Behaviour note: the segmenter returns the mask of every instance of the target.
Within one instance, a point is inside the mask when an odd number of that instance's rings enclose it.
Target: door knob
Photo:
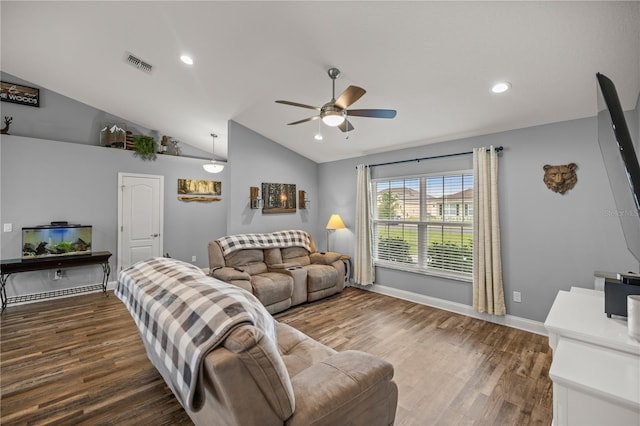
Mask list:
[[[151,237],[157,237],[160,235],[156,233],[157,234],[151,234]]]

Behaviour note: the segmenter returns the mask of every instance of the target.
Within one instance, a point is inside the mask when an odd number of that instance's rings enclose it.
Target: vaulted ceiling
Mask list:
[[[640,87],[640,2],[397,2],[393,1],[315,2],[221,2],[217,1],[65,2],[55,1],[33,2],[1,1],[1,70],[210,152],[212,132],[220,135],[216,155],[224,157],[227,139],[227,120],[233,120],[319,163],[407,147],[591,116],[596,114],[596,72],[603,72],[616,83],[624,109],[634,109]],[[320,107],[331,99],[331,82],[326,71],[334,65],[343,72],[336,82],[336,95],[352,84],[368,91],[352,108],[384,108],[398,110],[396,119],[349,118],[356,130],[346,133],[322,125],[323,142],[314,141],[319,121],[290,126],[286,123],[312,116],[315,111],[275,103],[279,98]],[[131,53],[154,66],[150,74],[126,64],[126,53]],[[510,82],[513,89],[498,96],[490,91],[491,84],[502,79]],[[193,57],[194,65],[186,65],[178,58],[185,53]]]

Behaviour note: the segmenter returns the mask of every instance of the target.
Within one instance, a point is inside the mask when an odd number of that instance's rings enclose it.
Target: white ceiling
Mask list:
[[[634,109],[640,87],[640,2],[389,2],[367,1],[345,2],[195,2],[167,1],[119,2],[23,2],[1,1],[1,70],[210,152],[212,131],[220,135],[215,154],[225,156],[227,139],[227,120],[233,120],[319,163],[401,148],[596,115],[596,72],[602,72],[615,81],[624,109]],[[318,129],[318,120],[290,127],[285,124],[314,115],[314,111],[274,103],[277,98],[319,106],[331,99],[331,81],[325,72],[333,65],[343,71],[336,83],[337,94],[350,85],[361,86],[368,91],[352,108],[382,108],[398,110],[395,120],[352,117],[354,128],[347,140],[341,131],[323,126],[324,141],[316,142],[313,137]],[[133,53],[155,67],[148,75],[124,63],[125,52]],[[491,84],[502,79],[512,82],[512,90],[500,96],[490,93]],[[195,60],[194,66],[183,65],[178,56],[188,52]]]

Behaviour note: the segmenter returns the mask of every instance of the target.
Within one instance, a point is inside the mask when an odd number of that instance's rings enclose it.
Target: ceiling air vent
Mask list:
[[[135,67],[147,73],[151,73],[153,66],[130,53],[126,52],[126,62]]]

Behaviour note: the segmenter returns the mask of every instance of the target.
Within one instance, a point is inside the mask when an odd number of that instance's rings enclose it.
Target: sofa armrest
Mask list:
[[[251,277],[249,273],[240,270],[232,267],[221,267],[211,271],[210,275],[215,278],[219,279],[223,281],[228,282],[235,280],[245,280],[250,281]]]
[[[385,425],[393,424],[397,403],[397,387],[393,380],[393,365],[368,353],[351,350],[337,353],[313,365],[291,378],[296,404],[294,415],[287,422],[288,426],[315,424]]]
[[[285,274],[293,278],[293,291],[291,299],[291,305],[297,305],[307,301],[307,270],[302,266],[297,263],[293,262],[291,263],[274,264],[269,266],[269,271],[279,273]]]
[[[312,264],[319,264],[330,265],[334,262],[340,259],[342,255],[336,252],[315,252],[310,255],[310,260]]]
[[[248,425],[281,426],[288,415],[283,416],[274,410],[263,390],[256,383],[252,375],[237,354],[224,347],[218,347],[206,356],[203,365],[203,374],[205,397],[205,403],[201,410],[195,412],[185,408],[195,425]]]

